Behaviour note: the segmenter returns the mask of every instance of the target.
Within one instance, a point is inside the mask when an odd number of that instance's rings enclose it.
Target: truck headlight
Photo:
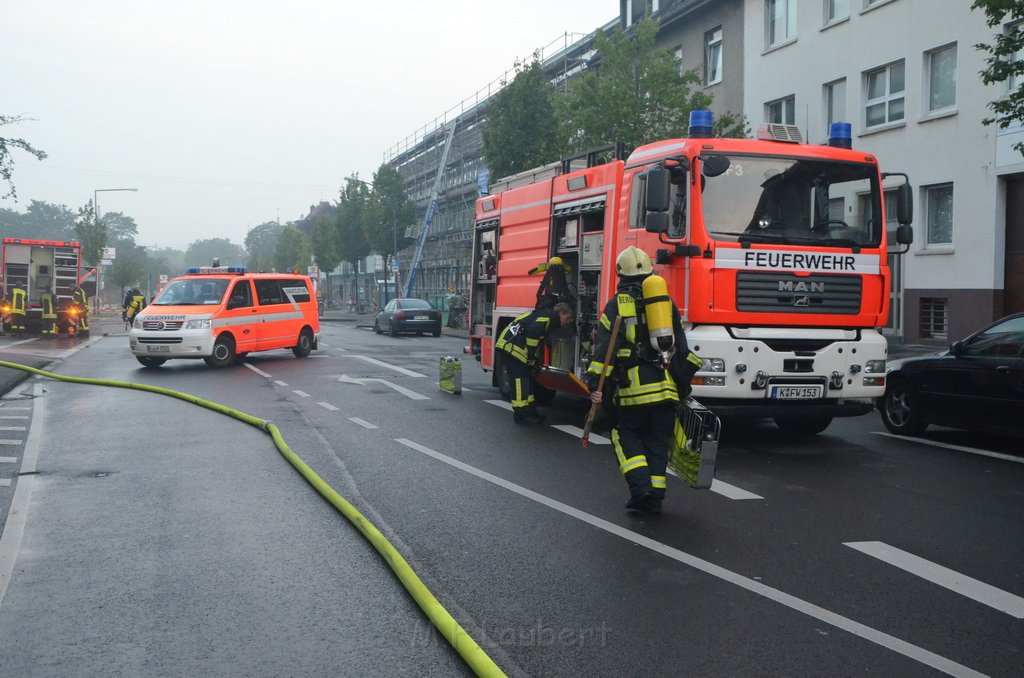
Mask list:
[[[211,329],[211,319],[205,319],[203,320],[190,320],[186,321],[183,329],[187,330],[198,329]]]
[[[882,359],[878,360],[867,360],[864,367],[864,374],[884,374],[886,370],[886,359]]]
[[[702,364],[700,372],[725,372],[725,363],[724,359],[718,358],[706,358],[702,357]]]

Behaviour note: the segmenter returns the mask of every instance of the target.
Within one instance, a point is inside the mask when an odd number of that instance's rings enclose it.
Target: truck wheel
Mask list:
[[[534,398],[537,405],[544,406],[549,405],[553,400],[557,392],[539,384],[535,383],[534,388]]]
[[[292,349],[294,355],[299,358],[304,358],[308,356],[312,350],[314,338],[312,332],[309,328],[303,328],[299,335],[297,344]]]
[[[211,356],[205,357],[204,360],[208,366],[216,368],[222,368],[232,365],[235,361],[235,345],[234,340],[230,337],[221,335],[215,342]]]
[[[158,368],[166,362],[166,358],[158,358],[146,356],[136,356],[138,362],[147,368]]]
[[[513,388],[512,381],[507,372],[506,364],[508,359],[504,353],[500,351],[495,351],[494,356],[494,384],[497,388],[503,400],[508,401],[512,400]]]
[[[778,417],[774,418],[775,423],[782,432],[792,435],[805,436],[815,435],[824,431],[830,424],[832,420],[831,416],[795,417]]]
[[[879,407],[884,425],[893,433],[899,435],[915,436],[923,433],[929,423],[921,411],[917,395],[911,386],[904,380],[897,378],[889,381]]]

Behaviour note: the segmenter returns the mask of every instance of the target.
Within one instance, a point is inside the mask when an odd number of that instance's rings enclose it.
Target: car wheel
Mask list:
[[[494,356],[494,375],[493,380],[494,384],[498,389],[499,393],[503,400],[511,401],[513,392],[513,383],[508,374],[507,367],[507,362],[509,359],[504,352],[499,351],[495,351]]]
[[[381,328],[380,324],[379,319],[375,319],[374,326],[373,328],[376,335],[377,333],[378,335],[383,334],[383,330]]]
[[[301,331],[296,345],[292,349],[294,355],[299,358],[304,358],[308,356],[312,350],[314,340],[312,331],[307,327]]]
[[[441,335],[441,329],[439,325],[438,327],[431,332],[432,336],[435,337],[440,337]]]
[[[889,381],[881,402],[880,411],[884,425],[893,433],[900,435],[919,435],[927,428],[928,422],[923,413],[916,393],[906,381],[897,378]]]
[[[155,368],[159,367],[165,363],[167,359],[163,358],[158,358],[146,356],[136,356],[137,361],[146,368]]]
[[[395,337],[399,336],[398,327],[397,322],[393,318],[389,325],[389,332],[390,336]]]
[[[235,362],[235,345],[234,341],[231,337],[223,335],[217,338],[213,347],[212,355],[204,358],[204,360],[209,367],[220,368],[229,366]]]
[[[781,431],[787,434],[801,436],[807,436],[819,434],[825,430],[830,424],[832,420],[832,416],[812,416],[810,417],[778,417],[774,418],[775,423]]]

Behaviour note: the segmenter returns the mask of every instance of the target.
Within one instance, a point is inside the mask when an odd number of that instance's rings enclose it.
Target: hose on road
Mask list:
[[[430,591],[400,553],[371,522],[321,478],[288,446],[277,426],[272,422],[223,405],[182,392],[152,385],[63,375],[16,363],[0,360],[0,366],[23,371],[51,379],[74,383],[114,387],[151,392],[176,398],[234,418],[268,433],[272,438],[278,450],[304,478],[362,534],[379,553],[414,600],[441,634],[478,676],[501,676],[506,675],[450,614]]]

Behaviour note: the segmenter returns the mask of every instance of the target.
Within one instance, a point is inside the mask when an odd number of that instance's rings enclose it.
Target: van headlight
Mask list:
[[[143,320],[141,317],[137,317],[133,320],[132,327],[134,329],[139,329],[139,330],[143,329]]]
[[[186,321],[183,329],[187,330],[198,329],[211,329],[211,319],[205,319],[203,320],[190,320]]]

